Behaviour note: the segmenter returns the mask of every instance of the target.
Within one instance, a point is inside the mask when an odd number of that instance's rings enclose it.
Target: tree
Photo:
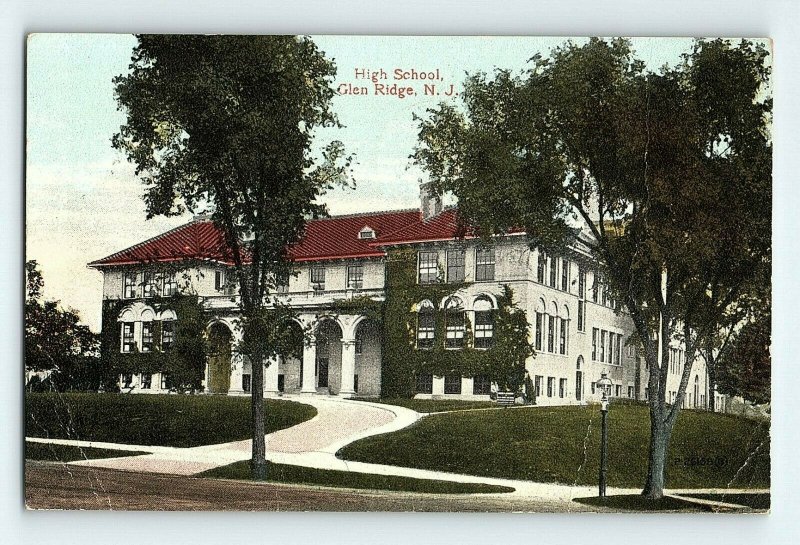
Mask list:
[[[307,218],[323,215],[327,210],[316,199],[329,188],[350,182],[350,158],[344,156],[342,143],[333,141],[316,154],[310,149],[316,128],[340,125],[330,106],[335,67],[309,38],[289,36],[231,36],[139,35],[128,74],[114,79],[118,106],[127,113],[127,122],[113,138],[112,145],[126,154],[145,184],[144,198],[148,217],[211,209],[213,221],[225,234],[226,248],[222,249],[234,265],[238,284],[245,353],[250,353],[252,363],[253,473],[255,479],[266,478],[263,399],[263,372],[271,357],[283,350],[281,342],[292,335],[284,332],[291,311],[272,298],[278,283],[292,272],[286,257],[287,247],[299,239]]]
[[[44,280],[36,260],[28,260],[25,265],[26,273],[25,330],[25,367],[27,371],[48,372],[50,376],[45,379],[47,386],[62,391],[71,389],[90,390],[97,390],[101,383],[101,374],[98,364],[99,339],[87,326],[80,324],[80,317],[76,312],[60,308],[58,301],[46,301],[43,297]]]
[[[771,338],[771,312],[768,311],[742,326],[718,357],[720,372],[717,378],[720,392],[734,396],[739,396],[753,403],[760,404],[771,402],[771,368],[770,350]]]
[[[625,39],[592,39],[582,46],[569,42],[553,50],[549,58],[533,55],[530,69],[519,75],[498,69],[492,78],[481,72],[466,78],[462,108],[444,103],[420,119],[419,143],[412,157],[426,169],[436,190],[454,192],[463,221],[484,234],[504,233],[515,227],[525,227],[531,246],[560,250],[578,238],[590,249],[609,288],[631,319],[649,369],[650,436],[648,474],[643,493],[650,498],[662,497],[669,440],[685,394],[696,352],[717,331],[722,315],[739,302],[746,288],[769,263],[771,250],[771,100],[766,94],[770,71],[765,48],[752,42],[698,41],[677,66],[648,72]],[[686,348],[686,362],[675,402],[670,406],[666,399],[669,341],[682,341]]]

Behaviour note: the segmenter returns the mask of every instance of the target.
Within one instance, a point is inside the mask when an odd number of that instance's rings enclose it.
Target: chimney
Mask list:
[[[423,183],[420,179],[420,210],[423,221],[425,221],[439,214],[442,210],[442,200],[441,195],[434,192],[432,186],[432,182],[427,182]]]

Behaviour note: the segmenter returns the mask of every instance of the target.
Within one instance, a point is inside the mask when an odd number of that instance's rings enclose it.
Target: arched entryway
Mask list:
[[[353,385],[354,392],[359,395],[370,396],[380,395],[381,373],[381,347],[380,326],[376,321],[369,319],[363,319],[356,325],[354,350],[355,356],[355,367]]]
[[[576,372],[575,393],[577,401],[582,401],[584,393],[583,390],[583,368],[582,370],[584,360],[582,355],[578,357],[576,365]]]
[[[209,327],[208,334],[209,343],[208,364],[208,381],[207,388],[210,393],[227,393],[230,387],[231,365],[231,345],[232,335],[231,331],[227,325],[221,322],[215,322]]]
[[[341,381],[342,335],[342,330],[339,324],[333,319],[326,318],[321,320],[317,326],[315,337],[316,341],[315,384],[317,390],[326,390],[334,394],[338,392]]]

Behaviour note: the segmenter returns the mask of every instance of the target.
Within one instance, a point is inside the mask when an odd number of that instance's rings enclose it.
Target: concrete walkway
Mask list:
[[[284,398],[314,406],[319,413],[310,420],[266,436],[267,457],[270,461],[313,468],[468,483],[482,483],[511,487],[515,491],[501,496],[533,497],[560,502],[570,502],[573,498],[594,496],[597,492],[596,487],[568,485],[486,477],[378,464],[348,461],[336,458],[335,453],[344,446],[365,437],[396,431],[411,425],[424,416],[409,409],[396,406],[326,397],[297,395]],[[26,438],[27,441],[131,451],[148,452],[146,455],[76,461],[71,464],[120,470],[163,474],[194,475],[212,468],[251,459],[251,440],[188,448],[149,446],[52,439]],[[640,489],[608,488],[608,494],[638,494]],[[756,492],[753,490],[710,490],[691,490],[695,493],[718,493]]]

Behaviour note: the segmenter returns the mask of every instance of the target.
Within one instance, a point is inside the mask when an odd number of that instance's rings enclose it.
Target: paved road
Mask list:
[[[33,509],[142,510],[232,510],[299,511],[406,511],[556,512],[602,510],[572,502],[516,497],[500,494],[460,495],[359,491],[296,485],[267,484],[122,471],[57,463],[28,461],[26,465],[25,488],[27,507]]]

